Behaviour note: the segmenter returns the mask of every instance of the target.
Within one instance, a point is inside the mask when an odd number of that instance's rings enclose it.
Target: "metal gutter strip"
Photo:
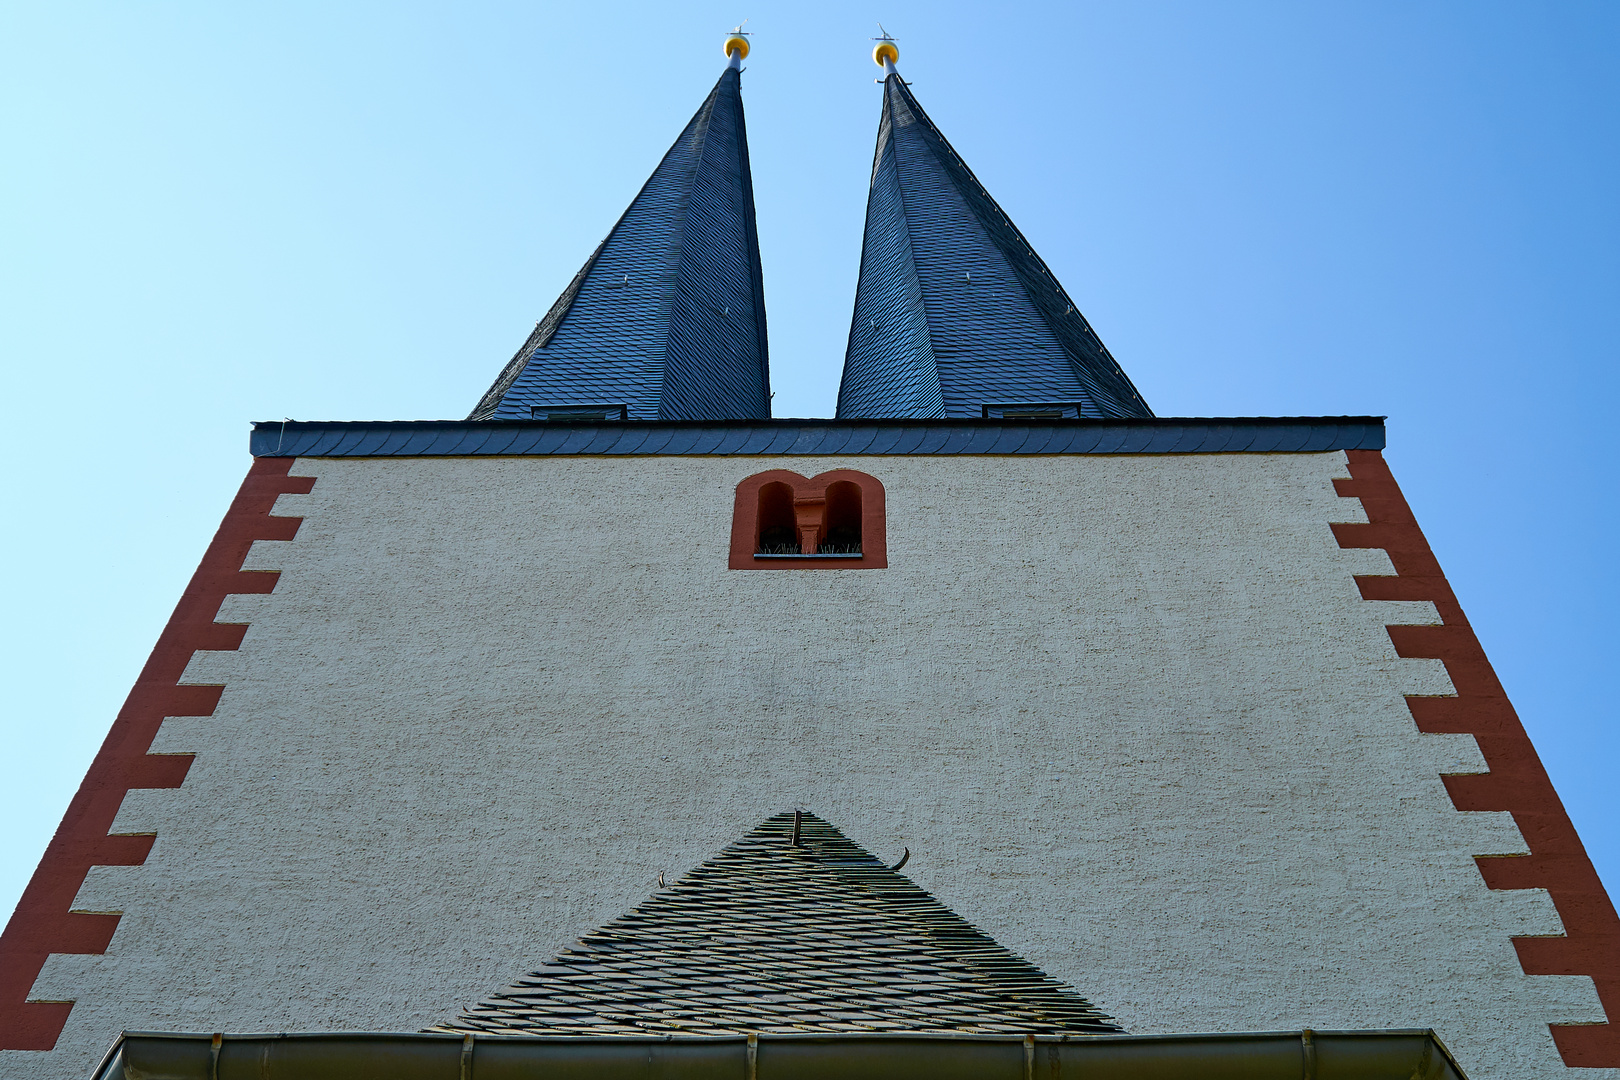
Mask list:
[[[129,1032],[120,1037],[96,1074],[96,1080],[535,1080],[711,1080],[746,1076],[758,1080],[957,1080],[1114,1080],[1467,1080],[1431,1030],[1392,1030],[1131,1036],[774,1035],[710,1037],[479,1037],[469,1043],[461,1035],[369,1034],[225,1035]]]

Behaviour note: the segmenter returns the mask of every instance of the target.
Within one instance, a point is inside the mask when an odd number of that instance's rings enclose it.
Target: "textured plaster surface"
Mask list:
[[[186,679],[227,687],[214,717],[168,719],[153,750],[198,755],[183,788],[131,792],[114,829],[158,834],[145,866],[93,869],[77,906],[126,912],[106,955],[52,956],[33,996],[78,1000],[55,1052],[0,1054],[3,1076],[84,1078],[119,1030],[415,1029],[447,1019],[615,916],[779,810],[803,806],[882,857],[913,851],[905,872],[960,913],[1139,1032],[1434,1026],[1475,1080],[1565,1075],[1545,1024],[1602,1020],[1589,978],[1524,976],[1509,938],[1562,932],[1545,892],[1486,890],[1472,856],[1525,851],[1509,815],[1457,813],[1439,775],[1484,769],[1472,737],[1418,733],[1402,696],[1451,692],[1441,663],[1397,659],[1384,624],[1438,621],[1430,604],[1361,601],[1352,574],[1392,572],[1382,551],[1339,549],[1327,523],[1366,519],[1329,481],[1347,473],[1342,453],[1228,456],[300,460],[292,472],[320,477],[310,495],[280,497],[276,513],[304,516],[296,541],[256,543],[247,568],[283,571],[273,595],[230,597],[218,619],[252,623],[239,653],[196,653]],[[732,488],[750,473],[779,468],[867,470],[887,486],[889,569],[727,571]]]

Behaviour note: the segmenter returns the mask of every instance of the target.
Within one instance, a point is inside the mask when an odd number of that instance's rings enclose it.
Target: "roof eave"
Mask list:
[[[1145,1080],[1207,1074],[1257,1076],[1312,1075],[1318,1080],[1385,1080],[1420,1075],[1432,1080],[1467,1080],[1432,1029],[1158,1035],[992,1036],[934,1032],[650,1037],[521,1037],[388,1033],[243,1034],[125,1032],[114,1045],[95,1074],[96,1080],[119,1080],[126,1076],[159,1076],[167,1080],[229,1080],[250,1075],[260,1080],[342,1080],[377,1074],[381,1065],[392,1080],[443,1080],[447,1077],[508,1080],[563,1073],[601,1080],[658,1080],[683,1076],[741,1074],[753,1080],[802,1080],[833,1075],[853,1080],[931,1080],[942,1075],[1017,1080],[1039,1070],[1061,1077],[1063,1067],[1090,1080]]]
[[[1287,453],[1384,449],[1384,416],[1327,416],[1323,417],[1254,417],[1077,419],[954,418],[942,419],[775,419],[716,421],[372,421],[350,422],[271,421],[254,424],[249,449],[255,457],[616,456],[651,456],[973,454],[1015,455],[1092,454]],[[919,438],[918,428],[936,437]]]

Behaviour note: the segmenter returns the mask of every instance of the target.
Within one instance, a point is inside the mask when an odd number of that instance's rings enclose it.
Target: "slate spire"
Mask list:
[[[565,289],[469,416],[472,420],[589,417],[617,416],[620,405],[629,419],[765,419],[770,413],[766,320],[740,79],[740,62],[749,49],[746,36],[735,33],[726,40],[727,65],[718,82],[619,221]]]
[[[885,71],[883,104],[869,193],[860,276],[838,402],[838,417],[976,417],[987,414],[1147,417],[1153,413],[1044,262],[931,121],[894,67],[899,54],[892,39],[883,37],[873,58]]]
[[[657,893],[633,911],[582,938],[546,965],[433,1031],[512,1035],[733,1034],[747,1032],[926,1032],[1105,1034],[1122,1030],[1076,991],[1002,946],[817,816],[790,812],[774,816],[734,844]]]

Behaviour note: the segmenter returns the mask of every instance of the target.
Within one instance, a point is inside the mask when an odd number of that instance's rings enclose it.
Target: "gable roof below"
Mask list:
[[[1099,1034],[1122,1030],[1075,991],[994,941],[909,880],[814,815],[778,814],[626,915],[591,933],[543,967],[435,1031],[516,1034],[628,1035],[655,1034],[719,1035],[752,1032],[917,1032]]]

